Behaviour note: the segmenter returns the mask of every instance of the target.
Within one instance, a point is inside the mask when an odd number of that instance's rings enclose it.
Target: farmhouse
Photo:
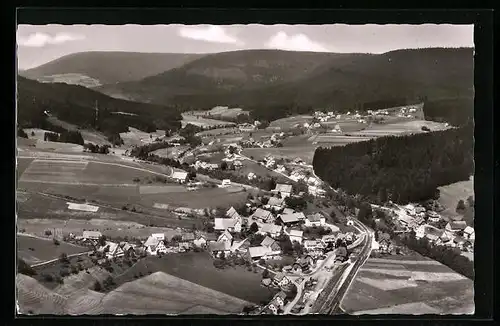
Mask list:
[[[166,253],[166,247],[164,243],[164,240],[160,240],[159,238],[155,237],[153,235],[148,238],[144,244],[146,248],[147,253],[151,255],[156,255],[159,253]]]
[[[257,176],[256,177],[255,173],[251,172],[249,172],[247,176],[247,179],[250,180],[254,180]]]
[[[226,230],[218,237],[217,242],[229,242],[227,243],[231,244],[233,240],[233,236],[231,234],[228,230]]]
[[[292,265],[292,268],[293,272],[297,273],[301,273],[306,272],[313,266],[313,260],[311,256],[307,256],[299,259]]]
[[[279,216],[279,220],[280,220],[282,224],[287,225],[287,226],[297,224],[305,220],[305,216],[302,212],[298,212],[298,213],[287,214],[283,214]]]
[[[281,225],[277,225],[268,223],[264,223],[260,225],[260,228],[258,232],[257,231],[258,234],[267,235],[274,238],[278,237],[281,233],[283,228]]]
[[[279,310],[283,308],[285,301],[286,297],[286,293],[282,291],[279,292],[279,293],[274,296],[270,303],[266,306],[265,311],[269,311],[273,314],[277,314]]]
[[[319,254],[323,253],[325,246],[322,241],[314,240],[305,240],[303,244],[306,251],[310,253],[314,253]]]
[[[214,230],[219,231],[223,231],[227,230],[230,232],[241,232],[241,228],[242,224],[241,217],[239,218],[215,218],[214,220],[215,224],[214,226]]]
[[[450,222],[446,225],[445,230],[452,232],[454,232],[463,231],[467,226],[466,222],[464,221],[454,221]]]
[[[306,219],[305,220],[305,226],[307,227],[318,226],[322,226],[326,223],[325,218],[322,214],[318,213],[313,214],[309,215],[308,215]]]
[[[285,198],[291,196],[292,190],[292,185],[282,184],[276,184],[275,190],[274,188],[272,191],[274,193],[279,193],[281,196],[281,198]]]
[[[280,246],[279,243],[272,238],[268,236],[266,236],[260,245],[264,247],[266,247],[270,248],[274,251],[276,251],[280,250]]]
[[[293,244],[294,241],[296,241],[301,244],[303,239],[303,231],[299,230],[291,230],[288,232],[285,228],[285,231],[283,232],[289,236],[290,240]]]
[[[206,246],[207,242],[207,240],[205,236],[201,235],[194,240],[193,239],[193,243],[195,246],[200,248]]]
[[[174,171],[171,176],[174,181],[181,183],[185,183],[187,180],[188,173],[184,171]]]
[[[227,187],[231,185],[231,180],[229,179],[223,179],[221,185],[223,187]]]
[[[281,255],[281,251],[273,251],[271,248],[262,246],[258,246],[254,247],[249,247],[248,249],[248,253],[249,257],[253,260],[264,259],[271,259],[279,257]]]
[[[97,231],[83,231],[82,239],[87,240],[85,239],[94,240],[99,240],[102,236],[101,232]]]
[[[274,217],[272,213],[269,211],[264,209],[258,208],[257,209],[251,216],[251,218],[255,220],[259,220],[263,222],[271,221]]]
[[[234,207],[232,207],[226,212],[226,216],[229,218],[231,218],[240,219],[241,217]]]
[[[230,243],[225,241],[223,242],[217,242],[211,241],[209,244],[209,250],[213,257],[217,258],[221,256],[222,254],[226,255],[230,253]]]
[[[293,209],[289,208],[284,208],[283,212],[281,213],[284,214],[293,214],[295,211]]]
[[[250,247],[250,241],[247,239],[245,239],[238,242],[233,242],[233,243],[230,249],[231,252],[236,252],[245,253],[247,252],[249,247]]]
[[[122,249],[119,245],[118,243],[110,242],[111,241],[106,241],[105,245],[99,248],[97,252],[105,253],[106,257],[109,259],[111,259],[115,257],[120,257],[124,255],[124,253]]]
[[[335,243],[337,239],[338,238],[334,235],[328,234],[330,235],[324,235],[321,240],[325,245],[332,243]]]

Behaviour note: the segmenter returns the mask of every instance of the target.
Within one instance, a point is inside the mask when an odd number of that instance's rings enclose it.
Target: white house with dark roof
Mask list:
[[[220,242],[211,241],[208,246],[209,248],[210,253],[215,257],[219,257],[223,253],[226,255],[230,253],[231,244],[230,243],[226,241]]]
[[[173,171],[171,178],[175,180],[174,181],[181,183],[185,183],[187,180],[188,173],[184,171]]]
[[[217,242],[229,242],[227,243],[231,244],[233,240],[233,236],[231,234],[228,230],[226,230],[218,237]]]
[[[282,184],[276,184],[275,190],[274,188],[272,191],[274,193],[279,193],[281,194],[281,198],[285,198],[291,196],[292,190],[293,190],[292,185]]]
[[[282,198],[274,197],[270,197],[268,202],[264,207],[267,209],[272,209],[276,211],[280,211],[283,210],[284,203],[284,199]]]
[[[474,228],[468,226],[464,228],[463,232],[466,239],[474,241],[475,239],[475,233]]]
[[[283,272],[277,272],[272,279],[272,282],[276,285],[280,287],[283,287],[288,285],[292,282],[291,281]]]

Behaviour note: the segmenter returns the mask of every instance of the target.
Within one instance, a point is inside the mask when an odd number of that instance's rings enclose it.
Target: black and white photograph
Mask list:
[[[474,288],[475,201],[474,184],[474,24],[277,24],[166,24],[72,24],[16,25],[16,274],[15,278],[17,315],[297,315],[472,315],[475,311]]]

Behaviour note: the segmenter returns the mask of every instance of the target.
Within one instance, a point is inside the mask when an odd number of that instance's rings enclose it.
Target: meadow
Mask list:
[[[406,313],[417,314],[470,314],[474,312],[474,291],[473,281],[462,276],[441,264],[421,256],[414,255],[410,256],[389,256],[382,258],[370,258],[360,270],[341,304],[342,309],[350,314],[402,314]]]
[[[46,261],[57,258],[63,253],[69,254],[68,255],[87,251],[89,249],[60,241],[57,246],[51,239],[45,239],[26,235],[18,234],[16,238],[16,244],[17,256],[25,261],[30,265]],[[43,230],[44,234],[46,230],[54,231],[50,228],[47,228]]]
[[[467,207],[467,199],[470,195],[474,197],[474,185],[473,176],[468,180],[459,182],[437,188],[440,190],[440,195],[439,202],[446,208],[441,214],[445,217],[451,219],[462,219],[466,221],[468,225],[473,226],[474,224],[474,210],[468,207],[463,215],[456,212],[456,207],[459,200],[464,200]]]
[[[212,119],[186,114],[182,114],[183,119],[182,119],[181,123],[183,127],[188,124],[192,124],[197,126],[204,127],[227,125],[235,125],[235,123],[221,120]]]

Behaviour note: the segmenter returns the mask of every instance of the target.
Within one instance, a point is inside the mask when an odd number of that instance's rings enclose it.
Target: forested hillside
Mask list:
[[[473,125],[469,124],[464,127],[416,135],[396,137],[383,137],[370,141],[354,143],[337,147],[316,149],[313,161],[314,172],[321,178],[335,188],[340,188],[352,195],[360,194],[372,202],[383,202],[389,199],[395,202],[404,203],[428,199],[437,195],[437,187],[463,180],[467,180],[473,172],[474,163],[473,156]]]
[[[17,85],[17,96],[18,124],[22,127],[35,127],[47,129],[59,132],[60,127],[57,131],[46,121],[47,113],[67,122],[74,124],[83,128],[95,128],[109,135],[115,135],[121,132],[128,131],[129,126],[145,131],[178,129],[182,118],[179,112],[171,108],[150,104],[131,102],[112,98],[101,93],[79,86],[57,83],[53,84],[41,83],[18,76]],[[99,108],[98,118],[96,123],[96,104]],[[123,112],[129,114],[114,114],[112,113]]]
[[[21,72],[21,75],[34,79],[46,76],[61,74],[79,73],[98,80],[101,84],[123,82],[135,80],[139,80],[148,76],[159,74],[204,56],[200,54],[164,53],[110,52],[96,52],[84,52],[67,55],[37,67]]]
[[[138,101],[174,105],[182,109],[209,109],[217,105],[229,105],[252,111],[253,117],[270,120],[289,114],[327,108],[338,110],[367,109],[374,103],[389,103],[393,105],[403,105],[425,100],[432,102],[444,99],[473,98],[473,48],[450,49],[440,47],[430,49],[400,50],[377,55],[353,54],[315,56],[300,52],[291,54],[281,51],[242,51],[214,54],[194,61],[179,68],[135,82],[103,86],[100,91],[112,93],[121,93]],[[288,60],[277,60],[286,55],[291,56]]]

